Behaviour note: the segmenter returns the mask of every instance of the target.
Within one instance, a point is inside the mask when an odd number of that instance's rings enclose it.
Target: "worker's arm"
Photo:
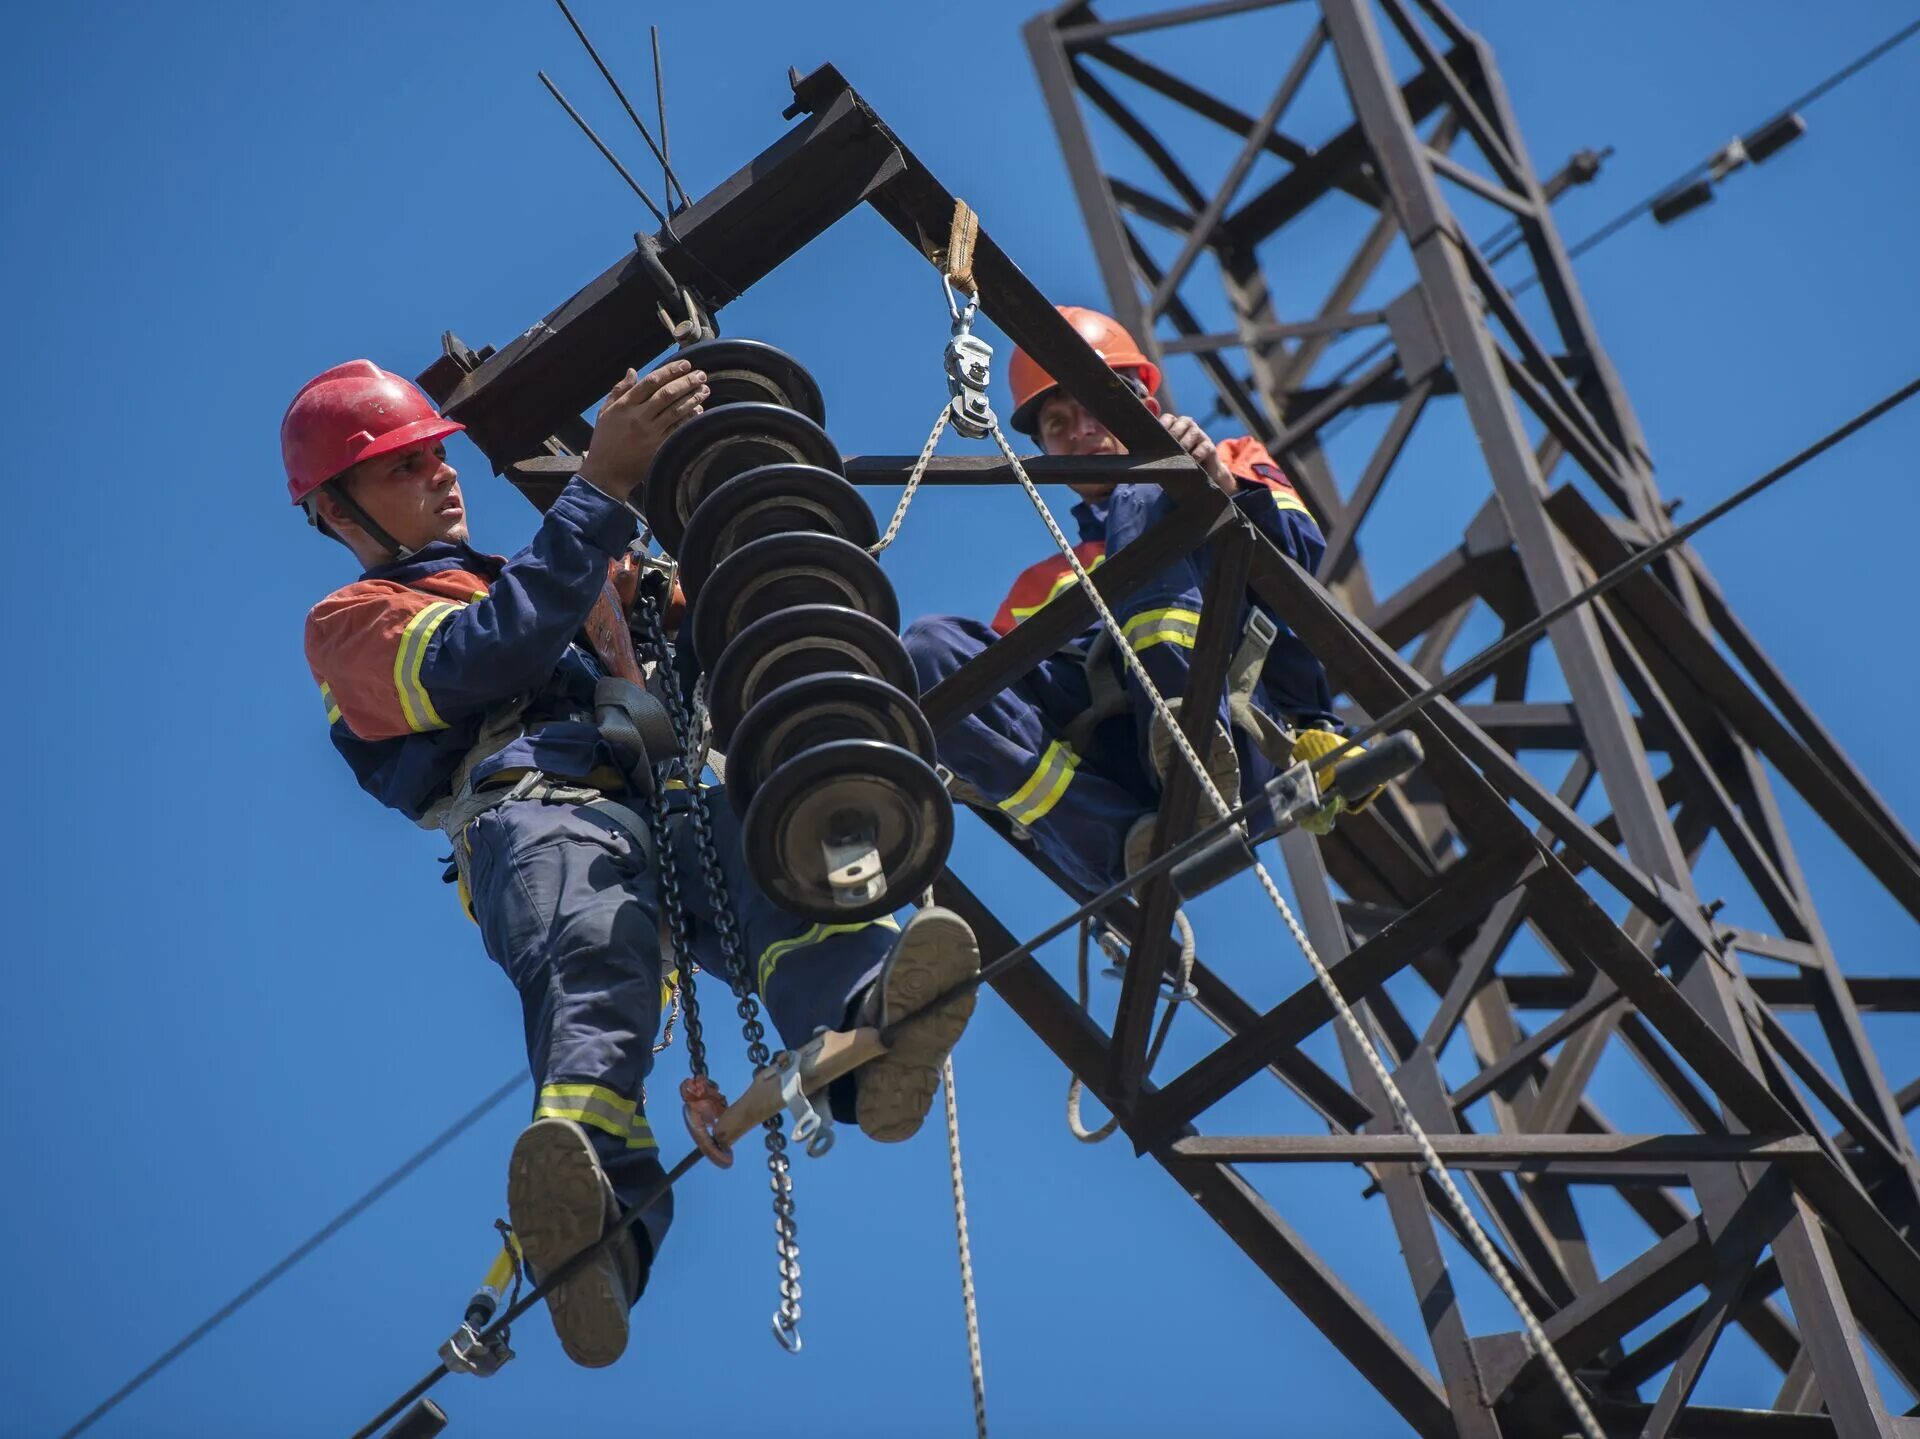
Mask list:
[[[545,684],[606,585],[611,561],[631,542],[638,522],[624,501],[644,475],[666,434],[701,408],[705,376],[678,360],[640,379],[630,371],[604,403],[582,468],[550,506],[532,543],[503,565],[495,579],[456,599],[445,592],[459,571],[436,573],[433,594],[376,575],[335,593],[310,613],[307,628],[308,661],[352,732],[367,741],[442,729]]]
[[[307,658],[351,730],[362,739],[374,740],[440,729],[544,684],[587,616],[607,579],[609,561],[631,541],[637,521],[625,506],[576,476],[550,507],[532,543],[507,562],[489,585],[478,580],[465,601],[416,589],[396,581],[372,576],[331,595],[308,615]],[[443,571],[435,588],[444,592],[449,575]]]
[[[1234,503],[1268,539],[1310,574],[1314,571],[1326,549],[1326,541],[1314,517],[1289,479],[1258,439],[1239,437],[1218,442],[1217,451],[1222,463],[1232,472],[1240,486],[1234,494]]]

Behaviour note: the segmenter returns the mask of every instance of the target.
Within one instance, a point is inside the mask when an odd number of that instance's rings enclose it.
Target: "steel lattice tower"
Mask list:
[[[1920,918],[1920,850],[1741,625],[1694,552],[1683,547],[1570,617],[1496,673],[1489,696],[1434,701],[1407,722],[1428,756],[1419,774],[1323,842],[1295,830],[1281,845],[1306,927],[1610,1433],[1656,1436],[1898,1435],[1867,1351],[1920,1392],[1920,1166],[1905,1124],[1920,1081],[1894,1089],[1864,1034],[1861,1010],[1920,1010],[1920,982],[1842,972],[1802,872],[1775,789],[1784,784],[1906,911]],[[1225,1],[1112,23],[1081,3],[1040,16],[1026,31],[1116,314],[1149,345],[1198,355],[1224,406],[1295,470],[1332,543],[1319,578],[1301,572],[1245,522],[982,228],[973,255],[985,314],[1083,401],[1129,448],[1129,457],[1033,461],[1036,481],[1096,473],[1163,485],[1174,511],[1093,575],[1115,604],[1179,555],[1211,546],[1207,610],[1233,611],[1249,586],[1314,649],[1357,716],[1380,715],[1430,682],[1478,606],[1518,627],[1672,529],[1638,425],[1581,300],[1538,180],[1485,45],[1431,0]],[[1441,1239],[1456,1222],[1393,1124],[1370,1070],[1343,1037],[1337,1073],[1303,1047],[1333,1016],[1301,965],[1282,968],[1278,1003],[1202,951],[1195,1004],[1227,1037],[1156,1085],[1145,1063],[1177,896],[1163,875],[1107,917],[1133,940],[1111,1028],[1098,1024],[955,874],[934,888],[975,925],[999,995],[1422,1437],[1567,1433],[1573,1417],[1516,1332],[1469,1332]],[[693,297],[715,313],[863,203],[938,264],[956,200],[835,69],[793,78],[792,130],[498,352],[457,342],[421,380],[502,472],[543,505],[578,464],[585,406],[673,343],[666,309]],[[1301,1162],[1361,1164],[1384,1198],[1430,1338],[1431,1364],[1404,1342],[1248,1181],[1246,1166]],[[1472,432],[1448,483],[1484,485],[1479,515],[1410,582],[1376,597],[1360,544],[1415,432],[1444,406],[1460,407]],[[1089,599],[1072,587],[920,700],[935,733],[982,705],[1093,620]],[[1280,79],[1264,114],[1252,115],[1146,57],[1159,32],[1198,22],[1267,26],[1238,53],[1276,55]],[[1350,260],[1312,314],[1283,316],[1262,267],[1293,232],[1341,211],[1355,224]],[[1782,1377],[1738,1410],[1687,1402],[1727,1326],[1743,1329]],[[1223,1097],[1278,1079],[1315,1132],[1199,1133]],[[1645,1074],[1666,1115],[1658,1134],[1620,1133],[1593,1093],[1596,1069],[1616,1054]],[[1640,1254],[1603,1277],[1589,1243],[1595,1196],[1618,1195],[1652,1235]],[[1507,215],[1533,269],[1502,280],[1449,204],[1469,195]],[[1186,713],[1196,735],[1222,689],[1237,634],[1214,624],[1194,649]],[[1333,67],[1347,112],[1327,134],[1292,134],[1288,110],[1320,67]],[[1144,157],[1157,189],[1110,174],[1096,159],[1083,100]],[[1317,443],[1348,416],[1385,421],[1358,476],[1343,478]],[[1320,379],[1336,337],[1371,328],[1385,342],[1347,377]],[[928,483],[1011,483],[1000,460],[935,458]],[[1726,854],[1743,881],[1723,910],[1702,895],[1702,855]],[[1162,834],[1178,833],[1200,797],[1179,771],[1162,798]],[[855,482],[898,486],[913,456],[848,458]],[[1157,137],[1122,93],[1187,111],[1171,140]],[[1355,308],[1395,262],[1414,282],[1379,304]],[[1782,1016],[1815,1014],[1822,1041],[1809,1047]],[[1530,325],[1515,293],[1538,286],[1545,319]],[[1223,296],[1231,327],[1205,331]]]
[[[1526,651],[1499,671],[1488,697],[1446,709],[1443,724],[1471,768],[1436,763],[1379,815],[1318,846],[1296,835],[1286,856],[1317,947],[1341,960],[1344,992],[1366,1005],[1424,1124],[1447,1133],[1484,1097],[1500,1131],[1458,1140],[1461,1163],[1517,1172],[1475,1178],[1559,1345],[1624,1433],[1894,1433],[1861,1340],[1911,1386],[1920,1380],[1916,1291],[1873,1260],[1847,1215],[1858,1214],[1888,1243],[1911,1232],[1920,1175],[1904,1116],[1920,1085],[1893,1090],[1860,1024],[1862,1007],[1909,1008],[1911,985],[1848,979],[1828,942],[1773,789],[1786,783],[1909,912],[1920,915],[1920,850],[1732,614],[1695,552],[1688,550],[1550,630],[1552,681]],[[1324,631],[1376,675],[1340,674],[1362,710],[1380,711],[1401,685],[1438,679],[1449,644],[1480,605],[1511,630],[1672,528],[1634,412],[1586,311],[1548,206],[1581,165],[1544,184],[1533,168],[1488,46],[1436,2],[1328,0],[1318,6],[1230,2],[1107,22],[1081,2],[1038,16],[1025,31],[1114,313],[1159,355],[1194,354],[1229,414],[1289,462],[1331,542],[1319,578],[1372,633]],[[1453,1302],[1433,1225],[1449,1219],[1408,1166],[1376,1165],[1432,1340],[1439,1383],[1337,1293],[1279,1281],[1422,1435],[1538,1433],[1527,1396],[1539,1377],[1512,1335],[1469,1335]],[[1393,594],[1375,596],[1362,555],[1365,529],[1425,413],[1464,404],[1489,494],[1464,537]],[[1151,1148],[1262,1064],[1291,1059],[1310,1017],[1283,1003],[1136,1107],[1129,1132]],[[1723,1162],[1679,1139],[1627,1145],[1611,1132],[1587,1090],[1610,1046],[1630,1053],[1670,1098],[1678,1128],[1729,1146]],[[1784,1375],[1753,1407],[1813,1417],[1801,1427],[1686,1407],[1693,1385],[1726,1324],[1742,1326]],[[1221,54],[1270,55],[1277,85],[1257,117],[1150,57],[1167,30],[1206,22]],[[1326,245],[1329,211],[1351,224],[1350,257],[1315,311],[1282,314],[1264,267],[1299,244]],[[1617,1186],[1659,1241],[1604,1281],[1588,1256],[1579,1185]],[[1827,1156],[1836,1208],[1814,1198],[1793,1167],[1728,1163],[1753,1135],[1794,1133]],[[1349,1063],[1349,1084],[1318,1073],[1316,1105],[1335,1130],[1381,1128],[1363,1070]],[[1334,66],[1351,111],[1330,133],[1293,134],[1288,111],[1321,66]],[[1317,442],[1330,426],[1375,409],[1386,417],[1362,469],[1340,477]],[[1752,893],[1706,907],[1694,869],[1711,840],[1733,858]],[[1440,1001],[1422,1032],[1395,1012],[1382,979],[1410,964]],[[1174,1141],[1176,1154],[1254,1160],[1342,1146],[1270,1141]],[[1462,200],[1511,216],[1498,251],[1532,263],[1498,272],[1456,212]],[[1528,928],[1564,968],[1559,976],[1502,971],[1515,936]],[[1415,283],[1368,309],[1358,303],[1393,255],[1411,259]],[[1817,1012],[1833,1063],[1812,1056],[1778,1017],[1793,1007]],[[1439,1055],[1463,1031],[1480,1071],[1462,1087],[1440,1080]],[[1327,382],[1332,343],[1368,329],[1383,343]],[[1689,1291],[1699,1303],[1642,1344],[1622,1347],[1628,1333]],[[1522,751],[1565,755],[1559,793],[1548,792],[1518,761]],[[1577,897],[1571,875],[1631,907],[1617,926]],[[1117,136],[1130,181],[1095,155],[1093,115]],[[1141,114],[1151,106],[1182,109],[1181,142],[1162,139]],[[1612,814],[1588,825],[1572,809],[1597,780]],[[1544,871],[1508,805],[1529,813],[1553,858]],[[1515,295],[1539,287],[1545,323],[1529,323]],[[1124,1046],[1111,1077],[1124,1093],[1138,1077]],[[1665,1142],[1677,1146],[1665,1177],[1641,1164]],[[1248,175],[1267,156],[1281,173],[1256,187]],[[1224,306],[1230,325],[1210,333],[1200,317]],[[1649,1411],[1639,1388],[1668,1369]],[[1519,1009],[1549,1013],[1523,1029]]]

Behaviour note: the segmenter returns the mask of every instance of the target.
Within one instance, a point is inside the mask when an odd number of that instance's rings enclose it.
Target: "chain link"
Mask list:
[[[750,1065],[756,1073],[772,1061],[751,972],[742,952],[741,938],[714,835],[709,795],[699,780],[704,767],[705,714],[690,711],[679,688],[657,601],[649,594],[639,606],[646,644],[657,662],[661,693],[682,752],[680,759],[687,782],[698,857],[722,958],[722,974],[734,994]],[[771,1325],[776,1338],[789,1353],[800,1351],[800,1263],[790,1161],[782,1114],[763,1123],[775,1227],[780,1301]],[[686,922],[676,868],[669,857],[662,860],[663,881],[671,875],[666,897],[680,971],[689,1053],[701,1056],[696,1074],[705,1075],[698,1006],[692,991],[692,961],[685,944]],[[660,819],[659,846],[664,857],[667,853],[665,765],[656,782],[655,813]]]

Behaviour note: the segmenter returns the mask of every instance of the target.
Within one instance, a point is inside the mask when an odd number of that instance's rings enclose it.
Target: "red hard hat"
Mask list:
[[[1112,369],[1134,371],[1149,395],[1159,389],[1161,369],[1145,356],[1132,336],[1114,319],[1097,311],[1073,306],[1058,306],[1058,310]],[[1058,383],[1022,350],[1016,348],[1008,370],[1014,408],[1010,420],[1016,429],[1031,436],[1036,430],[1039,409],[1046,396]]]
[[[307,382],[294,398],[282,422],[281,440],[290,496],[296,506],[328,481],[362,460],[461,431],[465,426],[442,417],[431,403],[412,383],[361,358],[329,369]]]

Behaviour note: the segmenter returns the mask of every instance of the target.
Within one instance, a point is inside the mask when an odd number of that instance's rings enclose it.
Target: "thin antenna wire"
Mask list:
[[[671,185],[679,190],[684,198],[686,192],[672,171],[666,155],[628,100],[622,88],[570,10],[565,0],[556,0],[559,9],[624,108],[656,159],[660,161]],[[671,189],[667,195],[671,202]]]
[[[684,207],[689,203],[689,198],[671,169],[670,146],[664,90],[662,55],[658,27],[650,25],[650,30],[663,180],[666,187],[670,212]],[[674,205],[673,196],[677,189],[679,196],[679,205]]]
[[[538,71],[538,77],[575,123],[614,168],[662,225],[669,225],[666,215],[634,178],[621,162],[565,97],[544,71]]]

